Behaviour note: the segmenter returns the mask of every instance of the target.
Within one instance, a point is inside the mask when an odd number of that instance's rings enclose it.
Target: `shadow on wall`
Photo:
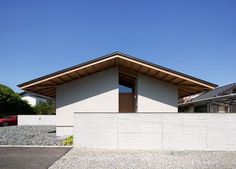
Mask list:
[[[157,101],[163,104],[170,105],[168,106],[178,107],[178,90],[177,86],[172,85],[162,81],[149,77],[147,77],[143,75],[141,75],[138,84],[138,94],[143,97],[150,99],[154,101]]]
[[[75,103],[82,101],[95,96],[98,96],[105,93],[109,92],[113,90],[118,89],[118,73],[116,68],[112,68],[107,70],[82,78],[81,79],[66,83],[57,87],[57,94],[56,107],[59,108]],[[109,100],[102,100],[104,104],[111,99],[114,99],[111,97],[107,97],[105,98]]]
[[[119,86],[118,77],[118,71],[115,67],[107,70],[70,82],[64,84],[57,87],[57,94],[56,107],[59,108],[80,102],[82,107],[84,103],[85,104],[90,106],[94,106],[93,103],[98,104],[96,105],[106,106],[106,104],[112,103],[113,98],[118,100],[118,90]],[[146,98],[146,100],[142,100],[141,105],[146,103],[146,106],[150,106],[154,105],[155,108],[154,102],[148,102],[151,100],[160,102],[160,103],[175,107],[177,107],[178,101],[178,88],[175,86],[161,81],[153,78],[147,77],[143,75],[140,75],[138,85],[138,95],[142,96]],[[99,96],[89,104],[89,102],[82,102],[88,99],[93,99],[94,96]],[[116,90],[117,88],[117,93],[111,93],[111,91]]]

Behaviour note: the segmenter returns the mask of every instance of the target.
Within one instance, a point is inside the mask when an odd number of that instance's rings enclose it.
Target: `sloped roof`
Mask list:
[[[179,96],[182,97],[198,93],[209,90],[213,89],[218,85],[203,80],[195,77],[190,76],[185,74],[162,66],[148,62],[126,54],[119,52],[115,52],[110,54],[109,54],[87,62],[70,67],[45,76],[40,77],[35,79],[18,85],[21,89],[25,91],[42,95],[49,97],[56,97],[56,86],[74,80],[79,79],[84,77],[113,67],[117,67],[123,72],[130,71],[142,74],[161,80],[175,85],[179,87]]]
[[[196,102],[198,101],[205,100],[219,96],[221,96],[225,94],[227,94],[228,91],[236,88],[236,83],[231,83],[233,84],[229,84],[224,86],[218,87],[213,90],[206,92],[197,97],[192,100],[192,102]]]

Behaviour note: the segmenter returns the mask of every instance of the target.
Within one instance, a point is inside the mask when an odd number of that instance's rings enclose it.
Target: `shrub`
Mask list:
[[[26,114],[34,114],[34,110],[33,109],[27,102],[22,100],[20,96],[11,89],[8,87],[4,85],[0,84],[0,112],[7,115],[11,115]]]
[[[51,102],[39,102],[34,108],[34,112],[39,115],[50,115],[55,114],[55,106],[54,102],[50,101]]]
[[[67,138],[66,139],[63,143],[64,146],[72,146],[73,144],[73,136],[70,136]]]

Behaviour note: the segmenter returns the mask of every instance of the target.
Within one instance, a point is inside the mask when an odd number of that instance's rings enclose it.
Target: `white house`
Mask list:
[[[52,100],[52,98],[36,94],[32,93],[22,92],[18,94],[21,96],[21,99],[26,101],[33,107],[39,103],[42,102],[49,102],[47,101]]]
[[[99,58],[59,71],[30,81],[22,84],[18,85],[22,90],[38,94],[56,99],[56,131],[58,136],[73,134],[73,126],[75,125],[73,115],[75,112],[86,113],[111,113],[115,114],[120,113],[137,113],[150,112],[154,113],[163,112],[167,112],[178,113],[178,98],[214,89],[217,85],[155,64],[118,52],[115,52]],[[127,90],[122,90],[127,87]]]

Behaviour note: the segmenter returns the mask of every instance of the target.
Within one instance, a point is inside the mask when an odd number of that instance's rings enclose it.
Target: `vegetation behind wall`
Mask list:
[[[0,84],[0,116],[10,115],[27,114],[35,114],[33,108],[25,101],[23,101],[19,95],[20,94],[15,93],[12,89],[4,85]]]

